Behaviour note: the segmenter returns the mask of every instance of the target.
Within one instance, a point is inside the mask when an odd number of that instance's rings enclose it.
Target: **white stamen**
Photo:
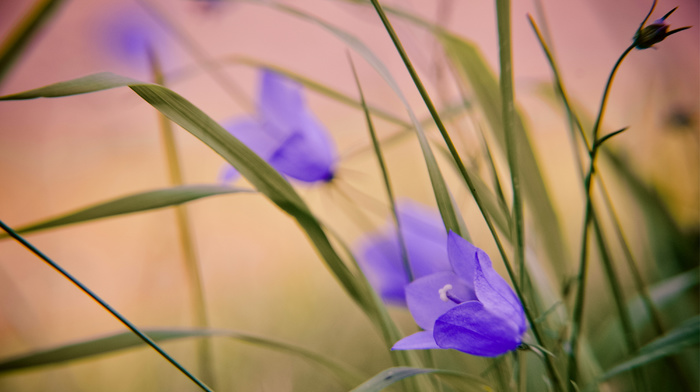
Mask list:
[[[450,284],[447,284],[440,289],[439,290],[440,299],[444,302],[446,302],[450,301],[450,300],[447,295],[447,293],[454,287]]]

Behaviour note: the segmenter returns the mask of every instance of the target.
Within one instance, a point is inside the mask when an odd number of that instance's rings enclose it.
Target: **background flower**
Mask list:
[[[447,271],[451,270],[447,255],[446,241],[447,237],[444,225],[438,212],[407,199],[398,201],[397,206],[399,221],[406,246],[410,265],[415,279],[440,271]],[[410,282],[402,260],[400,245],[393,221],[379,231],[367,234],[364,238],[360,240],[358,253],[360,265],[374,288],[387,303],[406,307],[405,288]]]
[[[487,254],[450,230],[448,237],[447,246],[449,258],[453,271],[436,273],[416,280],[407,287],[406,292],[408,307],[417,324],[425,330],[409,336],[396,343],[393,348],[398,350],[415,349],[455,349],[469,354],[489,357],[501,355],[518,347],[527,328],[524,312],[518,298],[502,277],[496,273]]]
[[[225,128],[281,173],[304,182],[330,181],[334,176],[337,153],[325,127],[321,124],[307,107],[299,84],[281,75],[269,70],[263,70],[256,116],[239,118],[226,125]],[[223,181],[234,181],[238,176],[238,172],[228,165],[222,176]]]

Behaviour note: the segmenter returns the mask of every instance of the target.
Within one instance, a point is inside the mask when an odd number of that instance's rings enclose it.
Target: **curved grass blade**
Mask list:
[[[369,306],[366,293],[361,291],[370,289],[357,286],[358,280],[335,252],[322,228],[305,203],[286,179],[261,158],[198,108],[176,93],[162,86],[142,82],[111,73],[100,73],[16,94],[0,97],[0,100],[32,99],[42,97],[56,97],[87,93],[101,90],[128,86],[143,99],[156,109],[206,144],[231,164],[258,190],[284,211],[296,219],[316,248],[325,263],[349,295],[364,308]]]
[[[423,374],[431,374],[453,385],[457,390],[464,391],[493,391],[494,389],[487,385],[481,378],[467,374],[443,369],[422,368],[400,367],[395,367],[386,369],[352,390],[351,392],[377,392],[403,379]]]
[[[0,362],[0,374],[12,371],[27,370],[49,365],[59,365],[68,362],[83,359],[87,359],[136,347],[145,347],[144,342],[132,333],[126,332],[76,342],[49,349],[41,350],[11,358]],[[226,337],[257,346],[291,354],[327,369],[348,389],[364,379],[358,371],[327,357],[297,346],[258,336],[237,331],[212,329],[142,329],[153,341],[160,342],[186,338],[209,337]]]
[[[177,205],[202,198],[212,196],[226,194],[252,192],[252,190],[216,185],[185,185],[139,193],[104,202],[56,217],[20,227],[15,232],[26,233],[94,220],[125,214],[133,213]],[[8,234],[0,234],[0,239],[7,238]]]
[[[695,316],[669,332],[663,336],[642,347],[636,355],[630,359],[612,368],[606,372],[599,378],[598,383],[622,373],[632,370],[649,363],[677,353],[687,348],[700,346],[700,316]]]

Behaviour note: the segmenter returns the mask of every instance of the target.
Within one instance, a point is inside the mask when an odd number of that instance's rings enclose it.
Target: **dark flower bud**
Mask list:
[[[690,28],[690,26],[684,27],[670,31],[668,31],[669,25],[665,23],[665,19],[678,8],[676,7],[661,18],[656,20],[652,23],[638,30],[634,37],[633,43],[635,48],[640,49],[647,49],[662,41],[667,37],[673,34]]]

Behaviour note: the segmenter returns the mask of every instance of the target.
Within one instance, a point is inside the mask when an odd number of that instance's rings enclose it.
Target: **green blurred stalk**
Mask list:
[[[179,241],[184,260],[186,275],[189,285],[195,326],[205,328],[209,327],[204,292],[200,269],[200,264],[195,249],[189,216],[185,205],[173,206],[176,218]],[[165,150],[170,182],[172,186],[179,186],[184,184],[179,157],[177,151],[176,143],[170,120],[159,112],[158,117],[163,145]],[[199,365],[203,380],[215,388],[215,382],[211,344],[211,338],[202,338],[197,343]],[[150,49],[149,56],[155,84],[165,85],[164,77],[156,54]]]
[[[48,264],[62,275],[73,283],[110,313],[141,339],[155,350],[162,356],[203,390],[209,392],[214,392],[209,387],[197,378],[168,354],[150,338],[127,319],[113,308],[90,289],[38,249],[19,235],[11,228],[0,220],[0,228],[7,232],[10,236]]]
[[[15,27],[7,36],[0,46],[0,82],[1,84],[9,71],[22,54],[24,50],[47,21],[49,21],[52,15],[63,2],[63,0],[38,0],[27,14]]]

